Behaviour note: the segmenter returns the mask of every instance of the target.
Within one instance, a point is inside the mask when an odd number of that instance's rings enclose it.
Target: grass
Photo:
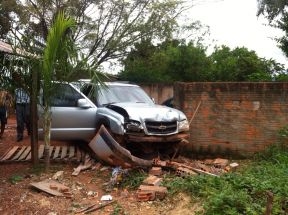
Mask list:
[[[279,131],[279,141],[270,147],[264,152],[257,154],[253,159],[245,161],[236,172],[227,173],[219,177],[215,177],[207,175],[190,176],[183,178],[170,174],[166,174],[162,185],[168,188],[171,199],[179,193],[184,193],[190,196],[192,201],[202,203],[203,211],[196,213],[200,215],[258,215],[265,214],[266,210],[268,193],[273,195],[272,210],[271,215],[284,215],[288,214],[288,185],[287,181],[288,175],[288,126]],[[125,177],[120,186],[132,189],[136,189],[148,175],[138,170],[134,170],[133,172],[129,172],[129,175]]]
[[[201,213],[207,215],[241,215],[239,214],[255,215],[264,214],[266,207],[268,191],[273,193],[274,197],[272,214],[274,215],[288,214],[288,185],[287,181],[288,171],[288,148],[280,144],[276,144],[265,152],[258,155],[246,166],[240,171],[229,173],[219,177],[213,177],[205,175],[193,176],[182,178],[165,178],[164,185],[171,191],[171,195],[180,192],[187,193],[193,199],[198,199],[202,202],[205,212]]]
[[[120,185],[122,188],[131,189],[131,190],[136,189],[141,185],[143,181],[148,175],[148,174],[141,169],[133,169],[133,170],[128,172],[128,173],[124,178],[123,176],[123,180]]]
[[[21,181],[23,180],[23,176],[19,175],[14,175],[9,178],[9,182],[12,184],[16,184]]]

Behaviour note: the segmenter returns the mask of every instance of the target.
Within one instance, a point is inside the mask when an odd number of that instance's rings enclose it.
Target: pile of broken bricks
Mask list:
[[[164,199],[167,193],[168,192],[166,187],[160,185],[162,181],[162,178],[159,177],[163,174],[162,171],[161,167],[152,167],[149,172],[149,176],[143,181],[142,185],[140,185],[136,193],[137,199],[139,201],[152,201],[156,199],[162,200],[163,199]]]
[[[143,182],[139,187],[136,193],[137,199],[139,201],[152,201],[157,199],[161,200],[164,199],[167,193],[167,188],[161,185],[163,172],[162,168],[175,170],[177,176],[183,177],[188,176],[202,174],[219,177],[221,174],[232,171],[235,171],[239,164],[234,162],[235,163],[231,163],[226,159],[218,158],[213,160],[196,161],[198,160],[192,162],[187,160],[183,162],[168,161],[154,160],[153,163],[153,167],[149,170],[149,175]]]
[[[229,160],[220,158],[213,159],[199,160],[192,160],[184,158],[181,158],[176,161],[154,159],[153,164],[149,170],[149,175],[142,183],[138,188],[136,192],[136,197],[138,201],[153,201],[157,199],[160,200],[164,199],[168,192],[167,188],[161,185],[163,178],[160,176],[164,176],[166,170],[175,172],[176,176],[181,177],[192,176],[196,175],[203,174],[215,177],[218,177],[222,174],[236,170],[239,164],[235,162],[230,164]],[[72,198],[72,193],[70,189],[62,184],[58,182],[59,177],[63,177],[63,171],[59,171],[50,179],[49,179],[35,183],[30,183],[33,187],[55,196],[62,196],[68,198]],[[95,163],[90,157],[86,157],[85,162],[74,169],[72,175],[76,176],[82,171],[88,169],[100,169],[101,165],[100,163]],[[123,171],[121,167],[113,169],[118,169],[117,174],[122,174],[129,170],[124,168]],[[115,185],[118,180],[110,185]]]

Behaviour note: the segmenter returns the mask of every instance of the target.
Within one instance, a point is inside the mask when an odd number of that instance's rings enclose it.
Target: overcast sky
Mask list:
[[[277,46],[275,41],[271,39],[281,35],[281,31],[270,27],[266,25],[268,22],[262,17],[256,17],[257,7],[257,0],[204,0],[203,3],[195,5],[189,12],[193,19],[197,19],[202,23],[210,26],[211,39],[217,40],[213,44],[226,45],[231,48],[240,47],[245,47],[256,52],[259,57],[264,57],[267,59],[273,58],[278,62],[288,66],[288,60]]]

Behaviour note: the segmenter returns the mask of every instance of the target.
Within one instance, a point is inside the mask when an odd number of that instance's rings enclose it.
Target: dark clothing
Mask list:
[[[0,118],[1,124],[7,124],[7,111],[6,107],[0,107]]]
[[[25,127],[25,125],[28,133],[29,136],[30,134],[31,129],[30,122],[30,106],[29,102],[30,100],[28,94],[21,88],[19,88],[15,90],[16,111],[17,129],[17,141],[21,141],[23,139],[23,135]]]
[[[16,103],[16,111],[17,129],[17,139],[22,139],[23,137],[24,130],[26,124],[27,131],[29,136],[30,132],[30,107],[29,103],[21,103],[23,104],[18,103],[17,105]]]
[[[4,133],[5,127],[5,126],[7,123],[7,108],[12,105],[12,98],[10,94],[6,91],[5,90],[1,90],[0,93],[0,121],[1,125],[0,134],[0,139]]]

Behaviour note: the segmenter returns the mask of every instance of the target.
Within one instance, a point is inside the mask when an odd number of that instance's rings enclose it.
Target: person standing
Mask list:
[[[1,90],[0,93],[0,118],[1,124],[0,135],[0,139],[1,139],[4,133],[5,127],[7,123],[8,111],[8,107],[11,107],[12,105],[12,96],[5,90]]]
[[[17,132],[17,142],[22,141],[23,139],[23,135],[25,127],[25,125],[29,136],[30,134],[30,98],[26,91],[22,88],[18,88],[15,90],[15,94],[16,112]]]

